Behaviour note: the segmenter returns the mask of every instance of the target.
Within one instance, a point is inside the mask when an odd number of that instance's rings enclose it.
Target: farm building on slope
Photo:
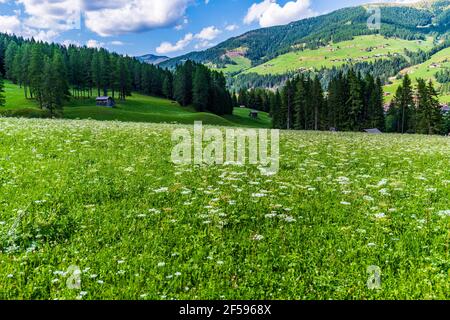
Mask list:
[[[96,105],[99,106],[107,107],[111,107],[111,108],[115,106],[115,100],[111,97],[105,96],[101,96],[103,97],[97,97],[96,100]]]

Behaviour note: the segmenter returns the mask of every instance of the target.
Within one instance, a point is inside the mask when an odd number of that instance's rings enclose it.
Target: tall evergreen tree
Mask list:
[[[29,73],[29,77],[31,96],[36,98],[41,108],[43,108],[43,86],[44,76],[42,70],[44,65],[44,57],[40,46],[34,45],[32,50],[30,60]]]
[[[397,107],[399,120],[398,123],[398,132],[403,133],[410,132],[414,130],[413,116],[414,114],[414,98],[413,94],[412,83],[409,76],[405,74],[402,84],[397,91],[395,98],[394,97],[396,109]]]
[[[193,104],[196,110],[196,111],[203,112],[207,110],[210,97],[210,90],[209,92],[210,85],[210,81],[208,71],[206,67],[200,66],[196,66],[193,77]]]
[[[0,107],[4,107],[6,103],[5,92],[4,87],[4,83],[1,73],[0,75]]]
[[[349,115],[347,124],[346,129],[354,131],[359,131],[363,129],[363,125],[362,120],[363,120],[364,104],[363,90],[360,77],[350,70],[348,77],[349,81],[349,99],[347,103],[349,111]]]
[[[417,90],[418,103],[417,104],[417,111],[415,125],[416,123],[416,132],[424,134],[437,134],[442,132],[442,121],[443,121],[437,92],[434,88],[433,84],[431,81],[427,84],[425,80],[421,79],[418,79]]]
[[[173,98],[173,78],[172,73],[169,72],[165,75],[163,84],[162,89],[163,94],[166,98],[171,99]]]

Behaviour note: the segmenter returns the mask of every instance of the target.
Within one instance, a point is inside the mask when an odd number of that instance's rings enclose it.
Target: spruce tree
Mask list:
[[[59,51],[55,50],[51,64],[51,75],[52,81],[50,89],[54,92],[54,106],[57,111],[62,111],[64,103],[66,102],[70,94],[69,90],[69,86],[67,80],[67,71],[63,61],[63,57]]]
[[[359,131],[363,128],[362,118],[364,107],[364,103],[363,90],[360,78],[352,71],[350,71],[348,76],[349,82],[349,99],[347,103],[349,111],[349,113],[347,125],[347,129],[353,131]]]
[[[44,79],[42,70],[44,65],[45,66],[44,62],[44,58],[43,54],[39,45],[34,45],[31,54],[29,70],[29,77],[31,96],[36,98],[41,108],[43,108],[43,83]]]
[[[4,107],[6,104],[5,92],[4,87],[4,83],[1,73],[0,75],[0,107]]]
[[[412,83],[409,76],[405,75],[402,83],[401,90],[396,93],[400,93],[400,97],[396,95],[395,99],[397,103],[397,107],[399,111],[399,133],[414,132],[414,125],[413,121],[414,113],[414,98],[413,94]]]
[[[208,106],[209,98],[210,94],[209,90],[210,86],[210,81],[208,71],[205,67],[199,65],[195,67],[192,86],[193,88],[193,104],[196,111],[203,112],[207,110]]]
[[[312,83],[312,100],[314,116],[314,130],[320,130],[326,127],[324,113],[324,109],[325,103],[323,90],[322,85],[318,77],[315,77]]]
[[[165,75],[164,80],[162,90],[164,97],[171,99],[173,98],[173,80],[172,73],[169,72]]]

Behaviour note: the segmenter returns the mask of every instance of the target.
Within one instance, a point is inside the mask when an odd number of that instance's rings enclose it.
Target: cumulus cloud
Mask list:
[[[194,35],[191,33],[187,33],[184,38],[178,41],[174,44],[173,44],[169,42],[165,42],[161,43],[159,47],[155,51],[159,54],[165,54],[182,50],[188,46],[194,38]]]
[[[17,3],[22,4],[24,8],[24,12],[27,16],[23,22],[28,27],[41,30],[45,29],[57,32],[66,31],[71,29],[80,27],[81,11],[83,5],[82,0],[17,0]]]
[[[195,0],[77,0],[8,0],[23,7],[22,12],[12,16],[2,16],[0,23],[0,30],[7,31],[12,31],[18,34],[23,35],[32,31],[37,34],[43,32],[57,35],[65,31],[81,28],[81,14],[83,12],[85,25],[89,30],[101,36],[111,36],[144,31],[186,23],[183,19],[187,8]],[[17,19],[20,19],[21,27],[17,27]],[[0,4],[8,2],[7,0],[0,0]]]
[[[86,46],[89,48],[101,48],[105,46],[106,45],[102,42],[97,41],[99,40],[89,40],[86,42]]]
[[[18,35],[27,38],[33,38],[40,41],[51,42],[58,34],[58,32],[51,30],[41,30],[30,27],[23,23],[18,15],[14,15],[8,16],[0,15],[0,32],[5,33]]]
[[[20,19],[16,16],[6,16],[0,15],[0,32],[7,33],[17,33],[19,32],[21,28],[21,24]]]
[[[158,54],[166,54],[183,50],[184,49],[189,46],[192,42],[196,40],[195,49],[204,49],[213,45],[210,41],[215,39],[223,32],[214,26],[210,26],[204,28],[197,34],[188,33],[181,39],[174,44],[170,42],[162,42],[158,48],[155,49]]]
[[[221,35],[221,30],[218,29],[214,26],[210,26],[205,28],[204,28],[195,36],[197,39],[206,40],[214,40],[220,33]]]
[[[176,24],[183,17],[188,6],[191,0],[116,0],[112,1],[97,1],[91,4],[86,0],[85,11],[85,23],[87,28],[96,33],[102,36],[109,36],[137,32],[147,31],[153,29],[171,26]]]
[[[225,28],[226,30],[231,32],[236,30],[240,27],[239,26],[235,24],[230,24],[232,25],[227,25]]]
[[[316,15],[310,6],[310,0],[303,0],[289,1],[283,6],[279,5],[276,0],[265,0],[258,3],[254,3],[248,10],[247,14],[244,19],[244,23],[247,24],[258,22],[261,27],[268,27],[287,24],[291,22]]]

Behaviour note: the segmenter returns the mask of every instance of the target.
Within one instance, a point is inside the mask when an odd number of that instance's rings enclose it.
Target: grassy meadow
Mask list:
[[[370,299],[450,299],[450,231],[450,139],[436,136],[369,135],[354,133],[281,132],[281,168],[277,175],[263,177],[255,166],[176,166],[171,163],[171,132],[182,125],[110,122],[1,118],[0,124],[0,299]],[[378,266],[381,271],[381,289],[368,290],[369,266]],[[71,265],[80,268],[81,288],[69,289],[66,285]]]
[[[96,106],[95,98],[87,99],[72,99],[63,110],[63,117],[66,119],[89,119],[103,121],[112,121],[135,122],[192,124],[195,121],[201,121],[205,124],[212,125],[268,128],[271,128],[271,120],[268,114],[261,112],[258,119],[251,119],[249,116],[250,109],[236,109],[233,115],[229,115],[222,117],[209,113],[198,113],[191,107],[182,107],[175,102],[165,99],[132,93],[134,94],[125,101],[115,101],[119,104],[114,108],[100,107]],[[0,108],[0,116],[7,116],[31,118],[41,118],[47,116],[45,112],[39,109],[36,102],[29,99],[25,99],[23,89],[9,82],[6,82],[5,91],[7,99],[5,108]]]

